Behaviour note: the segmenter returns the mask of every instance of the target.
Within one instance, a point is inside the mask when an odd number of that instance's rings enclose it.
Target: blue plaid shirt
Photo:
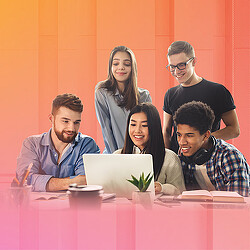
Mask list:
[[[210,158],[204,165],[206,166],[208,176],[211,182],[214,186],[216,190],[229,191],[235,191],[244,196],[248,196],[250,188],[250,168],[245,159],[243,155],[237,148],[230,144],[220,139],[216,139],[215,149]],[[188,168],[192,171],[195,171],[195,164],[188,164]],[[181,162],[183,169],[186,164],[182,159]]]

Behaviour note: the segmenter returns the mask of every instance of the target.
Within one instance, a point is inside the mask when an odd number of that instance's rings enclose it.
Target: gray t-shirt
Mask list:
[[[95,107],[97,118],[101,126],[105,147],[103,153],[112,153],[116,150],[124,146],[124,141],[126,129],[127,120],[130,110],[127,110],[118,106],[117,101],[121,100],[122,96],[120,95],[118,89],[114,96],[104,88],[98,88],[101,82],[96,85],[95,92]],[[150,97],[149,91],[138,87],[140,98],[139,103],[146,102],[152,102],[151,95]]]

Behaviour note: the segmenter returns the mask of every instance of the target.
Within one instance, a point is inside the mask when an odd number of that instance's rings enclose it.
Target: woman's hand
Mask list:
[[[156,195],[157,193],[161,193],[162,191],[162,187],[161,183],[157,182],[154,182],[155,191]]]

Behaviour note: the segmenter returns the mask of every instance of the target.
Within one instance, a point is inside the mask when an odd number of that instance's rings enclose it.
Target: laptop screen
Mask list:
[[[132,175],[138,179],[143,171],[146,177],[149,173],[153,173],[153,166],[152,155],[148,154],[84,154],[83,159],[86,177],[87,183],[89,185],[99,185],[103,186],[104,192],[109,193],[116,193],[116,197],[125,197],[131,199],[133,191],[138,190],[137,187],[130,183],[127,179],[132,179],[131,176]],[[154,179],[152,179],[148,189],[154,194]]]

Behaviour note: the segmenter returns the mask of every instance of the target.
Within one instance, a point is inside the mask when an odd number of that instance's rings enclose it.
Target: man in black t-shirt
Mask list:
[[[167,55],[169,64],[167,68],[175,78],[179,84],[179,85],[169,89],[166,93],[164,99],[164,104],[163,108],[164,112],[163,128],[163,132],[165,147],[171,149],[177,153],[178,151],[178,144],[176,136],[176,129],[173,124],[173,116],[176,110],[183,104],[192,101],[200,101],[207,104],[213,109],[215,116],[215,120],[212,129],[212,135],[219,139],[228,140],[237,137],[240,132],[238,120],[233,99],[230,93],[223,85],[208,81],[198,76],[195,72],[195,65],[197,61],[193,47],[188,43],[184,41],[176,41],[169,46]],[[222,119],[225,125],[224,129],[220,129],[220,120]],[[173,127],[175,131],[171,131]]]

